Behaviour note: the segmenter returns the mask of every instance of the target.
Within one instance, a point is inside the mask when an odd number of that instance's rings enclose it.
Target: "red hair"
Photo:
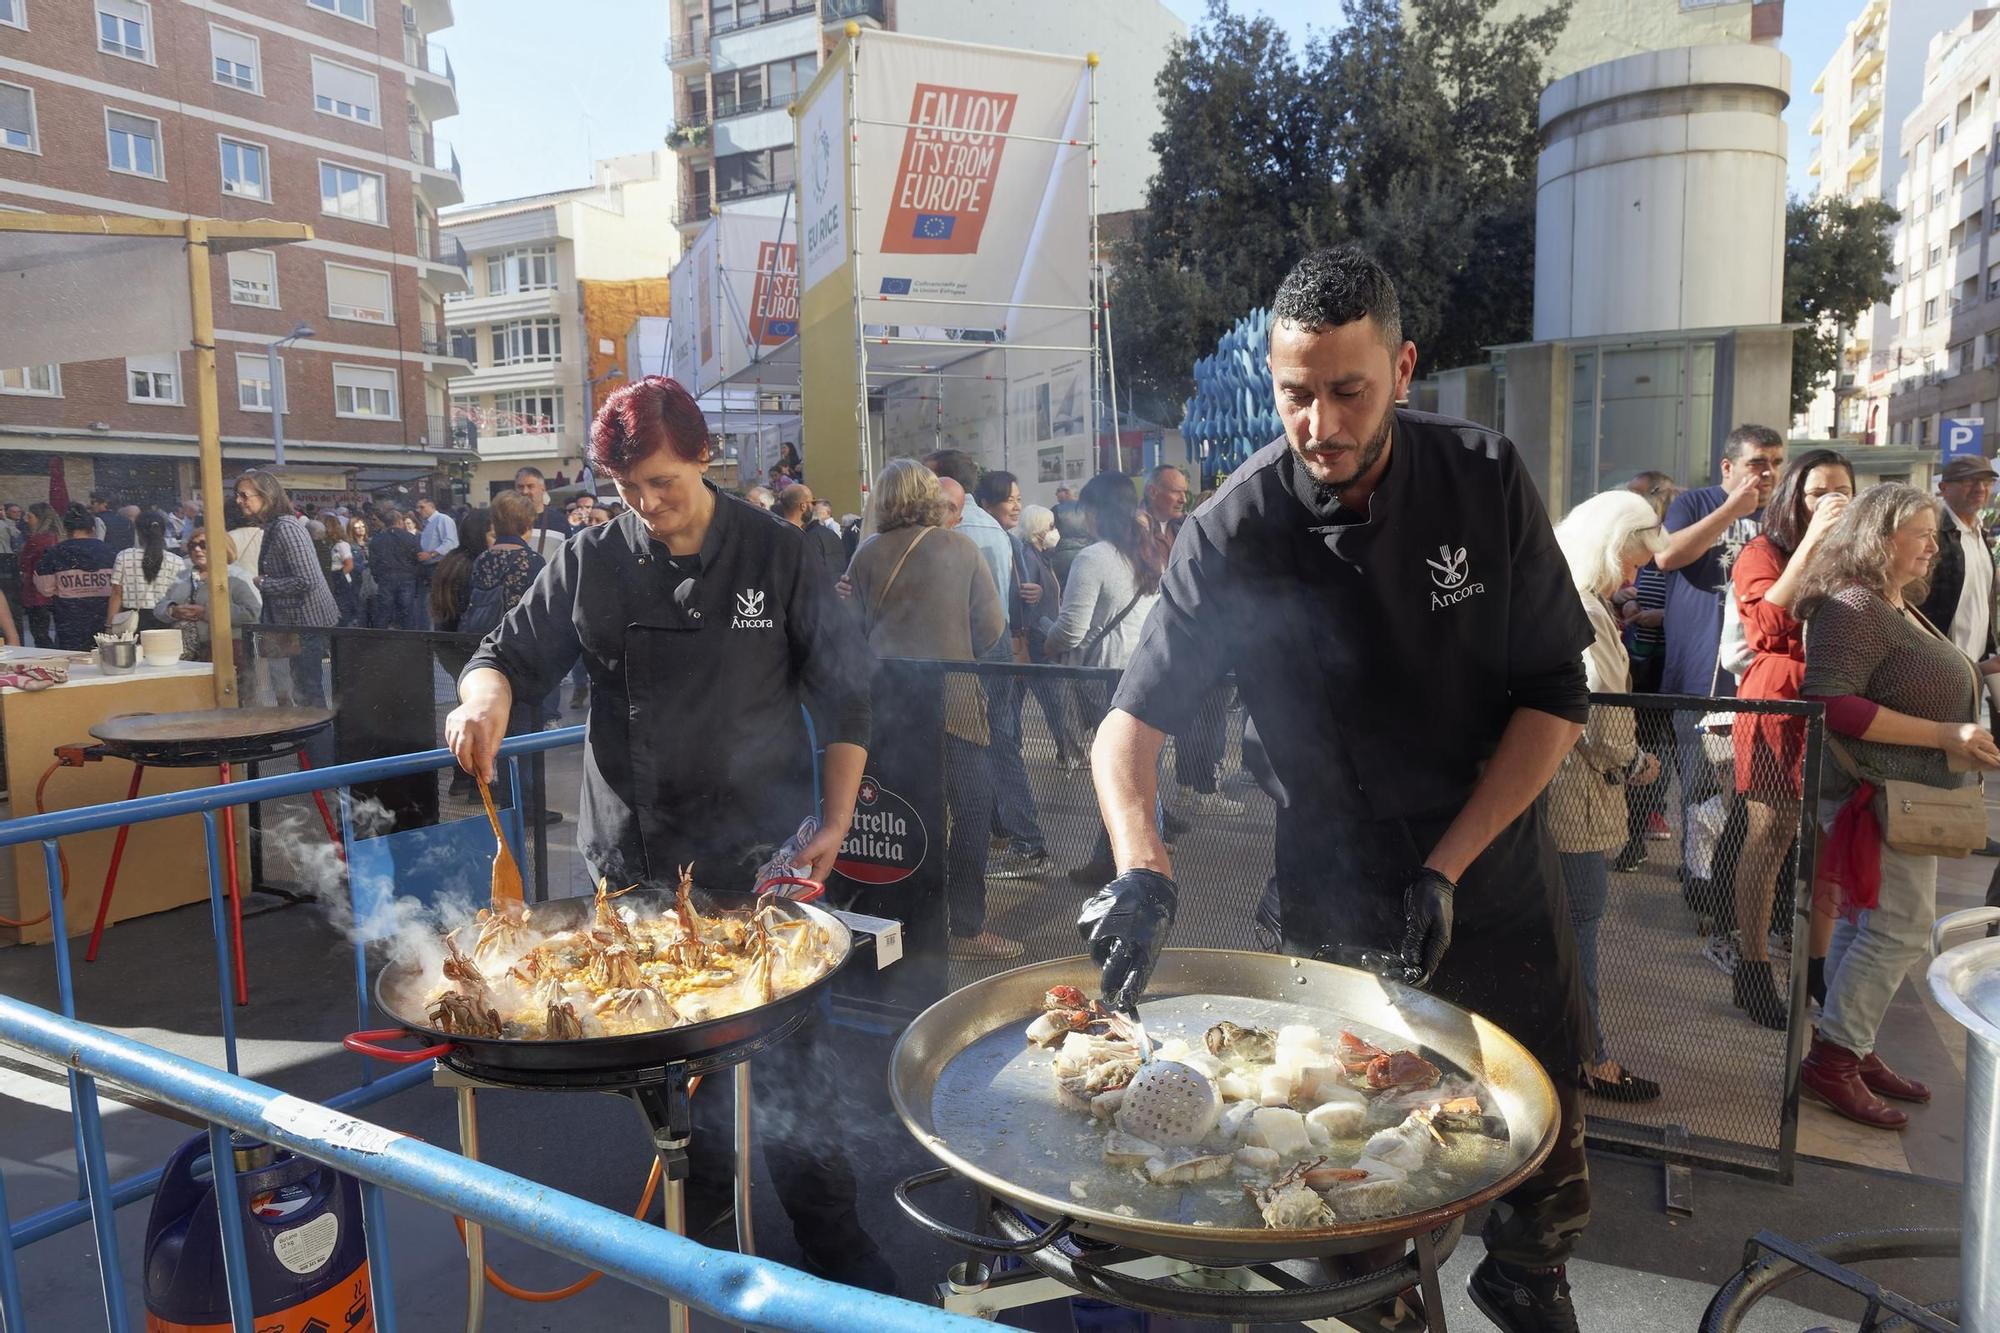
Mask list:
[[[620,477],[664,446],[676,456],[687,462],[699,462],[710,441],[704,416],[692,396],[675,379],[649,375],[612,393],[592,423],[587,454],[592,467]]]

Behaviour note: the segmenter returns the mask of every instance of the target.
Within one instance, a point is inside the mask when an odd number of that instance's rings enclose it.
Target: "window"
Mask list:
[[[326,267],[329,315],[334,318],[386,324],[393,322],[390,275],[382,271],[328,263]]]
[[[239,407],[246,412],[268,412],[272,411],[271,358],[265,353],[237,353]],[[281,357],[279,363],[281,376],[283,363]],[[286,413],[291,412],[288,403]]]
[[[0,147],[29,152],[39,152],[33,92],[29,88],[0,82]]]
[[[715,159],[716,198],[724,200],[746,197],[789,188],[794,180],[794,148],[787,146],[721,157]]]
[[[795,57],[788,61],[774,62],[766,67],[766,81],[770,106],[785,106],[794,101],[810,84],[817,71],[817,58],[809,54]]]
[[[118,172],[161,179],[163,173],[160,146],[160,122],[150,118],[107,109],[106,115],[109,167]]]
[[[350,219],[378,224],[384,224],[384,179],[382,175],[331,162],[321,161],[320,168],[323,213]]]
[[[1945,147],[1952,133],[1953,123],[1950,117],[1946,117],[1936,127],[1934,140],[1935,148],[1940,149]]]
[[[1924,322],[1926,326],[1933,324],[1937,321],[1939,300],[1935,296],[1926,300],[1924,307]]]
[[[26,396],[61,397],[60,370],[56,365],[40,365],[20,368],[0,368],[0,394]]]
[[[261,93],[260,60],[260,44],[257,38],[231,29],[210,25],[214,82],[253,93]]]
[[[486,257],[487,294],[497,294],[552,289],[557,285],[556,261],[553,245],[516,250]]]
[[[477,342],[476,335],[471,329],[462,328],[451,330],[449,336],[450,356],[476,364],[477,360]]]
[[[1939,264],[1943,255],[1944,247],[1940,244],[1931,246],[1928,252],[1927,267],[1933,267]]]
[[[1917,442],[1920,446],[1929,444],[1930,434],[1930,422],[1929,417],[1918,419],[1917,426]]]
[[[561,357],[559,322],[552,318],[513,321],[491,329],[492,364],[498,366],[521,363],[554,361]]]
[[[536,434],[559,433],[562,427],[561,396],[553,387],[496,396],[494,431],[495,435]]]
[[[377,369],[336,363],[333,367],[336,417],[396,418],[396,373],[392,370]]]
[[[220,141],[222,193],[263,200],[270,199],[267,152],[259,145],[223,137]]]
[[[314,56],[311,61],[315,108],[321,112],[371,125],[379,122],[379,89],[375,75]]]
[[[721,118],[761,109],[764,104],[763,68],[759,67],[719,73],[715,77],[716,115]]]
[[[353,21],[372,26],[371,0],[306,0],[310,6]]]
[[[278,306],[276,286],[276,261],[274,252],[262,250],[230,251],[226,257],[229,285],[229,300],[235,304],[273,308]]]
[[[142,0],[97,0],[98,44],[100,51],[130,59],[150,63],[150,7]]]
[[[168,353],[159,355],[126,358],[129,402],[158,405],[176,405],[180,404],[179,387],[180,380],[178,353]]]
[[[26,29],[25,11],[25,0],[0,0],[0,25]]]

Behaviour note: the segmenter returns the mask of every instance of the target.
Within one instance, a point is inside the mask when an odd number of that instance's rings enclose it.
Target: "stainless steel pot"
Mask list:
[[[1983,938],[1943,951],[1945,937],[1961,929],[2000,923],[2000,907],[1981,907],[1948,914],[1934,925],[1931,942],[1934,958],[1927,975],[1936,1002],[1967,1031],[1966,1120],[1961,1218],[1960,1326],[1967,1329],[2000,1329],[2000,1164],[1994,1155],[2000,1148],[2000,938]]]
[[[139,659],[139,646],[135,640],[116,640],[99,645],[96,652],[100,670],[107,674],[124,674],[134,670]]]

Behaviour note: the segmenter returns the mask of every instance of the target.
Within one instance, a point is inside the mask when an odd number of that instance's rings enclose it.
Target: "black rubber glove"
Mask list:
[[[1087,901],[1077,919],[1078,932],[1088,942],[1090,957],[1101,967],[1101,994],[1106,1005],[1115,1011],[1133,1013],[1170,932],[1176,908],[1177,890],[1173,880],[1153,870],[1133,869],[1113,879]]]
[[[1414,871],[1406,882],[1403,899],[1406,928],[1400,952],[1408,974],[1408,984],[1419,987],[1426,986],[1439,965],[1451,942],[1453,920],[1453,896],[1457,886],[1441,873],[1424,866]]]

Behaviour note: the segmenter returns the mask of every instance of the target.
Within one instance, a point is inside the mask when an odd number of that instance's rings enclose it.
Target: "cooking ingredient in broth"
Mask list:
[[[588,923],[552,932],[536,926],[533,907],[498,901],[475,918],[479,933],[468,957],[457,938],[470,922],[444,932],[445,955],[426,985],[425,1014],[431,1025],[452,1035],[558,1040],[571,1040],[663,1030],[743,1012],[797,990],[822,976],[837,960],[838,945],[828,930],[811,920],[790,916],[769,896],[751,908],[703,915],[694,904],[691,869],[682,870],[673,910],[647,920],[618,904],[619,893],[600,882]]]

